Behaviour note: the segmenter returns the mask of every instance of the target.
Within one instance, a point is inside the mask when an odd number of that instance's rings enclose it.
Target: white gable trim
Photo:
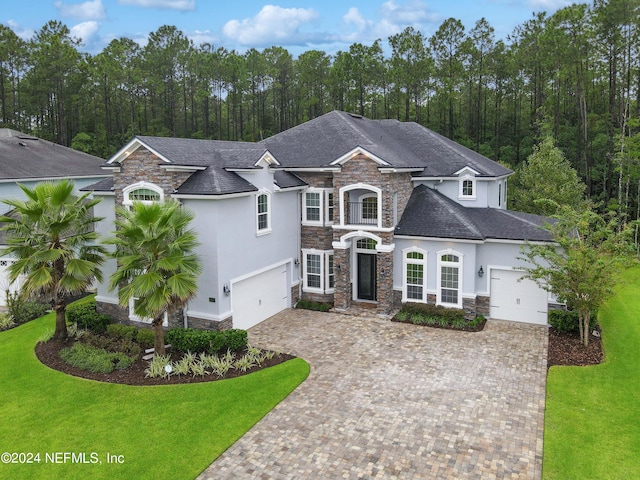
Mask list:
[[[476,176],[480,175],[480,173],[468,166],[466,166],[454,173],[454,175],[459,175],[457,176],[464,174]]]
[[[166,163],[173,163],[169,159],[165,157],[143,142],[137,137],[135,137],[112,157],[106,162],[108,166],[113,163],[120,163],[142,146],[151,152],[159,158]]]
[[[254,165],[258,167],[261,162],[266,162],[268,166],[280,166],[280,164],[271,153],[267,150]]]
[[[359,154],[364,155],[368,157],[376,163],[383,166],[390,167],[392,166],[389,163],[383,160],[379,157],[358,146],[339,158],[330,163],[330,165],[341,165],[352,159],[354,157]]]

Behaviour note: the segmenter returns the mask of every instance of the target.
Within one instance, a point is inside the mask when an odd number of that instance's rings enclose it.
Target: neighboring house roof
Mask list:
[[[435,190],[421,184],[414,189],[401,219],[394,232],[397,235],[484,241],[488,239],[515,240],[520,241],[552,241],[551,233],[541,227],[549,222],[548,218],[536,215],[515,212],[493,208],[472,208],[464,207]]]
[[[360,116],[338,111],[331,112],[268,138],[261,142],[278,160],[284,168],[307,168],[328,167],[337,159],[360,147],[395,168],[422,168],[421,176],[452,176],[465,167],[470,166],[481,176],[497,177],[511,174],[512,171],[477,153],[414,122],[401,122],[397,120],[372,120]]]
[[[0,128],[0,181],[30,179],[97,177],[106,177],[110,174],[101,169],[104,159],[91,155],[7,128]]]
[[[114,188],[114,184],[113,177],[109,177],[92,184],[80,189],[80,191],[85,191],[112,192]]]

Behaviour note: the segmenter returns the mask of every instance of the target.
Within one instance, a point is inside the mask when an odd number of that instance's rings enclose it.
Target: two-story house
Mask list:
[[[479,313],[491,318],[545,324],[549,300],[547,292],[528,280],[521,281],[520,247],[526,242],[549,242],[541,217],[506,210],[507,178],[513,171],[419,125],[391,120],[370,120],[357,115],[334,111],[257,143],[214,141],[137,136],[103,166],[114,173],[112,178],[86,188],[104,199],[95,212],[107,219],[97,228],[106,236],[113,231],[114,207],[138,201],[160,201],[173,197],[195,213],[194,225],[202,243],[198,251],[204,266],[197,296],[181,314],[167,320],[167,324],[217,328],[247,328],[294,304],[300,297],[333,303],[338,312],[363,304],[386,316],[403,302],[424,302],[465,309],[469,318]],[[102,309],[124,321],[143,321],[117,305],[117,294],[99,284],[97,301]],[[107,275],[116,267],[113,261],[107,265]]]

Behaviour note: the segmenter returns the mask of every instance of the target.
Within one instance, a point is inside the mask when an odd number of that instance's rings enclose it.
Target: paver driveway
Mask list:
[[[481,333],[459,332],[395,323],[375,318],[364,318],[296,310],[286,310],[250,330],[250,344],[291,353],[306,359],[311,365],[311,375],[303,384],[220,457],[201,475],[201,479],[250,479],[383,478],[387,479],[450,478],[516,478],[539,479],[541,475],[547,332],[545,327],[504,322],[489,321]]]

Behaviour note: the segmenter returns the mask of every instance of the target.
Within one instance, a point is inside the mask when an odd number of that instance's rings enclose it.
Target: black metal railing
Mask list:
[[[345,223],[351,225],[377,225],[378,221],[378,214],[377,203],[369,202],[349,202],[348,216],[345,219]]]

